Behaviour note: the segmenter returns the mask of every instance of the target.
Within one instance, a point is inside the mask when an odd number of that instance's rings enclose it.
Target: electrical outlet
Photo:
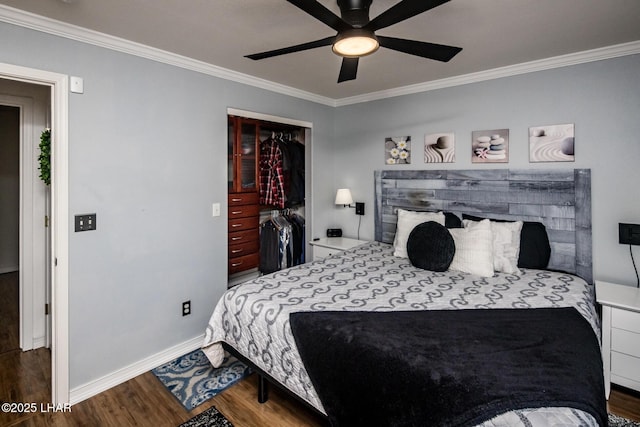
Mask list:
[[[640,225],[636,224],[619,223],[619,243],[622,244],[636,245],[640,245]]]
[[[182,316],[186,316],[191,314],[191,304],[190,300],[182,303]]]

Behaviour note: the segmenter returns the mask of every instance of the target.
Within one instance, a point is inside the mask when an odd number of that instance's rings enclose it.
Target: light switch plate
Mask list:
[[[75,232],[83,231],[96,230],[96,215],[94,212],[93,214],[89,214],[75,215],[74,220],[75,218]]]
[[[214,217],[218,217],[221,215],[220,208],[221,208],[220,203],[213,203],[212,206],[212,216]]]

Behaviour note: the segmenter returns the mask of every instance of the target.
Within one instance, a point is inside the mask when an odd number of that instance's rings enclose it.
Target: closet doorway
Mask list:
[[[310,253],[308,242],[311,228],[310,166],[312,123],[242,110],[228,109],[228,259],[229,287],[258,276],[306,262],[306,254]]]

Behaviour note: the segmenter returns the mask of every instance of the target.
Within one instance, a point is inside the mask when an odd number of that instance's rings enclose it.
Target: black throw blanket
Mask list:
[[[299,312],[290,314],[291,328],[304,365],[333,426],[474,426],[510,410],[541,407],[568,407],[580,409],[593,415],[601,426],[607,426],[602,360],[598,341],[589,323],[573,308],[541,308],[382,312]]]

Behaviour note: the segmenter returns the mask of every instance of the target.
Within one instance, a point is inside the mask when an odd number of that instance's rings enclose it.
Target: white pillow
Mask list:
[[[450,270],[458,270],[485,277],[491,277],[494,273],[493,248],[493,237],[489,220],[487,219],[478,222],[470,221],[469,224],[465,224],[465,228],[453,228],[449,230],[454,240],[455,246],[455,253],[452,261],[449,267]]]
[[[445,226],[445,216],[443,212],[421,212],[398,209],[397,216],[398,214],[397,227],[394,242],[394,256],[405,258],[408,258],[407,250],[406,248],[408,239],[411,232],[416,226],[424,222],[433,221]]]
[[[520,236],[523,224],[523,221],[507,222],[502,222],[490,221],[491,230],[493,235],[493,248],[494,270],[498,272],[502,272],[510,274],[519,274],[518,263],[520,248]],[[462,220],[465,227],[474,221],[467,220]]]

